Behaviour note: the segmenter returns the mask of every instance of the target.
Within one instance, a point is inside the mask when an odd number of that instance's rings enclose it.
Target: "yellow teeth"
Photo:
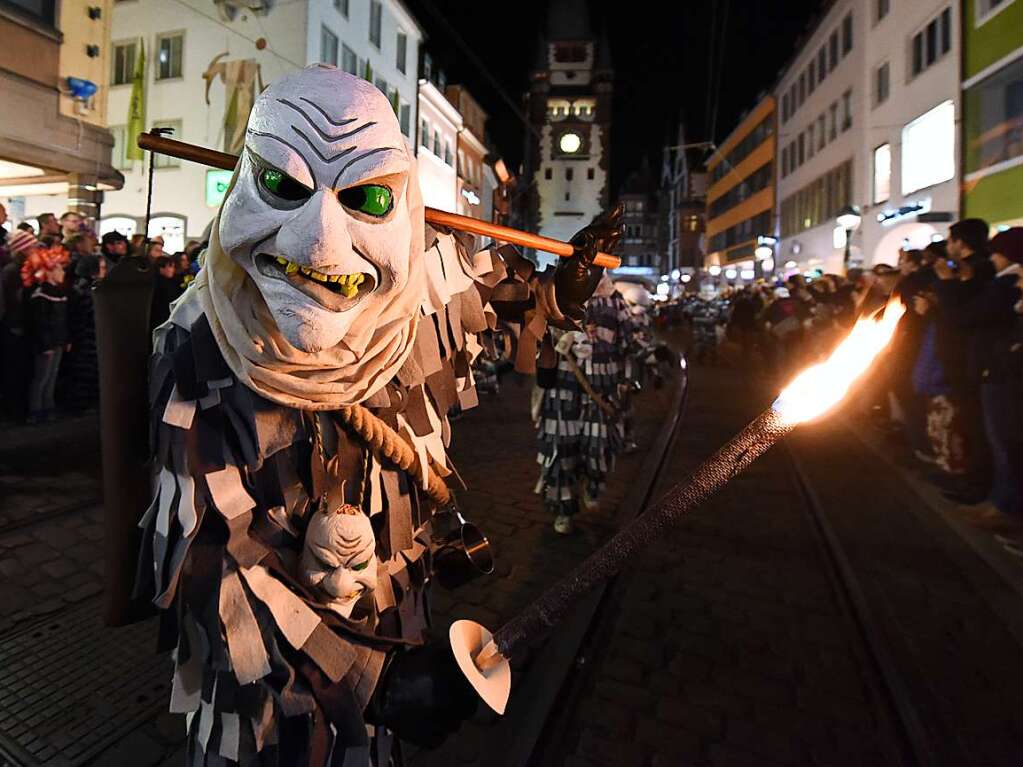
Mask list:
[[[360,286],[366,279],[364,273],[356,273],[344,275],[329,275],[306,266],[301,265],[279,256],[274,259],[284,270],[288,276],[299,272],[317,282],[335,284],[339,286],[341,292],[345,297],[350,298],[357,294]]]

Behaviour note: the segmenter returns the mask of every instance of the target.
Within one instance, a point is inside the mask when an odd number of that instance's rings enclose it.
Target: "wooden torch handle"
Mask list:
[[[470,217],[426,207],[424,216],[427,223],[468,232],[497,240],[543,251],[563,257],[571,257],[574,252],[573,246],[565,242]],[[143,149],[225,170],[233,170],[238,160],[237,156],[148,133],[139,133],[137,141],[138,146]],[[618,268],[621,263],[619,258],[605,253],[598,253],[593,261],[596,265],[611,269]]]

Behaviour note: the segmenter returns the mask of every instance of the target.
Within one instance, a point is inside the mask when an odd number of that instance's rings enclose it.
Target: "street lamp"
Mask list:
[[[837,225],[845,231],[846,238],[843,264],[846,271],[848,271],[850,258],[850,243],[852,232],[859,227],[862,219],[858,207],[851,205],[847,205],[838,214],[836,218]]]
[[[775,266],[774,257],[774,248],[777,243],[777,238],[770,236],[759,236],[757,239],[757,245],[754,251],[755,258],[760,265],[761,275],[766,277],[773,272]]]

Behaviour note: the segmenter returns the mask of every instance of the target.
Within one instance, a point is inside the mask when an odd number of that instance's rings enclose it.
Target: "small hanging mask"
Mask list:
[[[374,589],[377,581],[376,540],[369,517],[357,507],[344,503],[334,511],[315,512],[306,530],[300,565],[300,576],[331,610],[347,618],[360,598]]]

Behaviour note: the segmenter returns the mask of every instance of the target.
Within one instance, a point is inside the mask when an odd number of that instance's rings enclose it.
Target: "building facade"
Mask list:
[[[705,155],[704,145],[687,146],[683,127],[680,123],[676,143],[665,147],[663,153],[659,200],[661,247],[665,261],[664,272],[673,275],[676,269],[681,274],[694,274],[703,267],[705,252],[707,173],[701,158]]]
[[[866,181],[860,190],[867,195],[853,200],[862,213],[860,232],[854,238],[861,248],[863,266],[881,263],[896,265],[900,248],[924,248],[934,237],[945,237],[948,225],[959,217],[960,187],[956,126],[961,118],[959,75],[960,60],[959,3],[948,0],[918,0],[912,3],[872,2],[863,7],[867,17],[865,78],[861,86],[864,119],[853,127],[862,138],[866,167],[854,167],[854,176],[863,173]]]
[[[723,268],[729,279],[752,279],[757,270],[755,252],[759,239],[773,234],[775,215],[775,177],[776,131],[775,98],[765,95],[714,152],[707,162],[708,185],[706,197],[706,266]]]
[[[966,0],[963,4],[963,164],[963,216],[985,218],[993,227],[1023,225],[1023,111],[1023,0]]]
[[[0,6],[0,74],[3,84],[3,117],[0,121],[0,202],[7,208],[10,227],[46,212],[59,213],[72,208],[90,219],[98,215],[104,192],[119,188],[124,178],[111,164],[112,140],[105,128],[106,60],[110,30],[110,0],[66,0],[58,5],[24,0],[5,0]]]
[[[456,165],[458,138],[463,128],[462,118],[457,108],[445,96],[446,83],[442,71],[433,66],[428,55],[424,55],[422,70],[424,76],[419,79],[419,119],[417,148],[418,168],[423,199],[426,206],[450,212],[459,213],[458,174]]]
[[[867,161],[862,125],[869,115],[869,98],[865,83],[865,38],[868,27],[869,9],[884,0],[839,0],[830,4],[812,29],[781,76],[774,95],[778,106],[777,157],[777,195],[779,211],[776,228],[780,241],[774,260],[781,270],[843,272],[845,244],[844,230],[836,229],[836,216],[843,208],[868,198]],[[853,262],[863,262],[863,249],[857,233],[850,246]]]
[[[617,200],[624,208],[622,217],[623,235],[616,253],[621,259],[623,266],[633,269],[641,267],[649,269],[649,275],[655,279],[665,271],[666,261],[658,247],[659,241],[659,220],[653,182],[646,160],[641,168],[630,175],[620,191]]]
[[[462,127],[457,136],[456,163],[458,213],[488,220],[492,209],[492,200],[485,202],[484,168],[487,162],[488,151],[485,142],[487,114],[463,85],[449,85],[444,93],[462,117]]]
[[[145,49],[146,127],[169,127],[175,139],[223,150],[239,151],[249,107],[262,86],[312,63],[325,62],[374,82],[390,99],[411,147],[417,119],[419,46],[424,32],[400,0],[300,0],[288,3],[187,0],[123,0],[114,4],[111,52],[111,79],[108,118],[115,141],[114,165],[126,176],[123,191],[107,195],[101,229],[141,234],[145,215],[148,162],[129,158],[127,148],[135,138],[126,134],[133,66]],[[158,155],[156,162],[150,235],[162,234],[172,253],[188,239],[198,239],[215,214],[226,189],[228,173]]]
[[[607,40],[598,41],[592,30],[586,0],[557,0],[548,6],[547,24],[531,77],[528,106],[530,129],[526,163],[526,177],[534,189],[526,225],[545,236],[566,240],[607,208],[609,198],[608,181],[613,73]],[[540,263],[552,263],[555,257],[537,253]]]

